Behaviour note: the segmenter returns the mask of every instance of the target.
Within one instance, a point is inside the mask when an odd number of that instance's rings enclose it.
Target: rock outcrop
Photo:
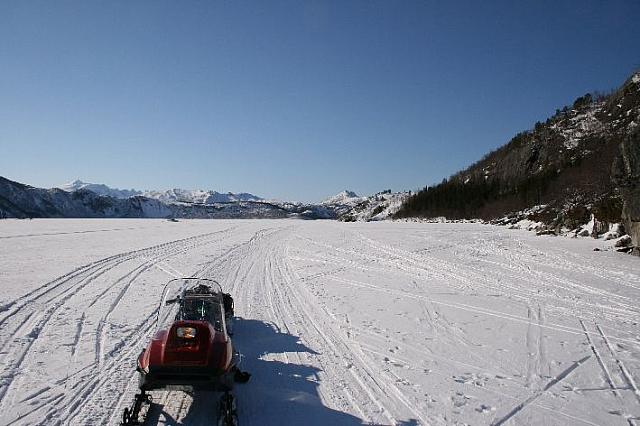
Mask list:
[[[620,154],[614,167],[614,180],[620,189],[623,200],[622,216],[623,222],[626,232],[630,235],[633,245],[640,248],[640,130],[637,130],[625,138],[620,145]]]

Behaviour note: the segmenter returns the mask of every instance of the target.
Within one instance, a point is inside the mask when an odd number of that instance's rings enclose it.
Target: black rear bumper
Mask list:
[[[160,367],[150,368],[149,372],[140,371],[140,389],[147,391],[164,389],[169,390],[201,390],[228,391],[232,389],[233,385],[233,374],[231,371],[223,372],[219,370],[206,367],[174,366],[170,367]]]

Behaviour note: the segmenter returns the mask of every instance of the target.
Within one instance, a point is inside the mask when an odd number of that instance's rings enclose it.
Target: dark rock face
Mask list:
[[[619,187],[624,201],[622,215],[626,232],[631,236],[632,241],[635,246],[640,246],[640,130],[637,130],[624,139],[620,145],[620,154],[614,167],[614,180]]]

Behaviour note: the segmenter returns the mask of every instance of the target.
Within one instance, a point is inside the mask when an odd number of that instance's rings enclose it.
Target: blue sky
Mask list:
[[[399,190],[418,189],[452,174],[588,91],[614,89],[640,66],[640,2],[636,1],[344,1],[100,1],[0,1],[0,176],[47,188],[78,178],[122,188],[157,189],[176,187],[250,192],[267,197],[313,202],[347,188],[365,194],[385,189]]]

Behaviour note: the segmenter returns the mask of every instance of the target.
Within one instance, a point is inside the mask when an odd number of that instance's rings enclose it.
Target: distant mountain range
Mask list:
[[[116,189],[103,184],[87,183],[79,180],[51,189],[36,188],[0,177],[0,218],[44,218],[49,217],[126,218],[283,218],[361,220],[382,220],[395,212],[408,194],[393,194],[388,191],[368,197],[360,197],[351,191],[344,191],[318,204],[266,200],[249,193],[221,193],[214,191],[174,189],[162,191],[142,191],[134,189]]]
[[[103,184],[87,183],[80,180],[76,180],[59,187],[65,191],[74,192],[83,189],[91,191],[99,195],[122,199],[139,196],[158,200],[168,204],[183,203],[208,204],[244,201],[259,201],[263,199],[248,193],[220,193],[216,191],[208,190],[189,190],[176,188],[162,191],[154,190],[148,190],[144,191],[133,189],[122,189],[112,188]]]

